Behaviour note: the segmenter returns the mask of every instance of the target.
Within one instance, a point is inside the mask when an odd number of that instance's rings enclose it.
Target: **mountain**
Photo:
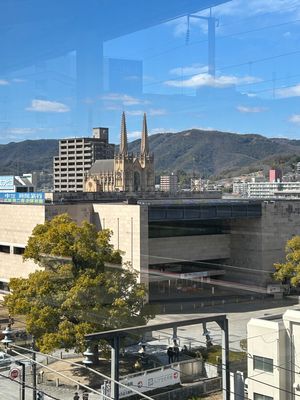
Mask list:
[[[295,162],[300,160],[300,140],[294,140],[274,138],[267,138],[263,136],[254,134],[242,134],[214,131],[207,131],[195,129],[174,133],[155,134],[149,137],[150,147],[155,156],[155,164],[157,174],[183,170],[190,173],[194,171],[197,175],[216,176],[233,175],[245,170],[257,169],[274,165],[291,163],[291,159]],[[58,140],[27,140],[22,142],[0,145],[0,174],[14,174],[34,171],[51,170],[53,156],[58,154]],[[140,140],[135,140],[129,144],[129,152],[139,152],[140,146]]]
[[[293,140],[273,138],[267,138],[263,136],[255,134],[242,134],[214,131],[206,131],[195,129],[174,133],[168,133],[152,135],[149,139],[151,151],[155,154],[156,172],[170,172],[178,170],[183,170],[207,176],[216,175],[221,176],[229,172],[238,171],[245,167],[258,169],[258,166],[270,166],[276,164],[280,158],[289,159],[290,156],[299,156],[300,161],[300,140]],[[140,139],[131,143],[129,147],[130,151],[139,151]]]
[[[14,142],[4,145],[0,145],[0,174],[12,174],[16,175],[24,173],[28,173],[33,171],[52,170],[53,156],[58,154],[58,140],[27,140],[20,142]]]

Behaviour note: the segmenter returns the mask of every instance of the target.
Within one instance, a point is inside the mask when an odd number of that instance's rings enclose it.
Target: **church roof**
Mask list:
[[[114,170],[114,159],[107,159],[103,160],[96,160],[95,162],[89,171],[89,174],[98,174],[102,172],[113,172]]]

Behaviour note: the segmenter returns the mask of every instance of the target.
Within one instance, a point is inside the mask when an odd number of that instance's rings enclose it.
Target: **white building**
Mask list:
[[[241,197],[247,197],[248,195],[248,182],[242,181],[234,181],[233,184],[233,195],[235,195]]]
[[[300,310],[288,310],[281,316],[270,316],[257,319],[251,319],[247,326],[248,348],[248,400],[295,400],[300,398]]]
[[[300,182],[248,182],[247,185],[247,198],[270,198],[272,197],[277,198],[298,198],[300,190]]]

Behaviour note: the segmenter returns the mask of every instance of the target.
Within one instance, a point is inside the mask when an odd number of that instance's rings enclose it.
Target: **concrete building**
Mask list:
[[[233,182],[233,189],[232,194],[239,197],[246,198],[248,195],[248,182],[238,180]]]
[[[3,193],[23,193],[34,192],[36,189],[36,178],[34,174],[24,174],[21,176],[15,176],[11,175],[7,176],[0,176],[0,194]]]
[[[248,400],[293,400],[299,398],[300,394],[299,358],[300,346],[300,310],[288,310],[283,315],[269,316],[257,319],[251,319],[247,326],[247,330],[248,344],[247,348],[248,356]]]
[[[54,176],[54,192],[82,192],[84,189],[84,175],[92,166],[96,160],[103,159],[111,159],[114,155],[114,145],[109,143],[109,133],[108,128],[103,128],[93,128],[93,138],[77,138],[63,139],[59,141],[59,155],[54,158],[54,164],[53,168]]]
[[[25,277],[37,268],[32,262],[22,262],[22,252],[35,225],[46,221],[61,213],[67,213],[79,223],[85,220],[94,224],[99,229],[108,228],[113,231],[112,244],[124,252],[123,261],[129,261],[140,274],[140,280],[150,285],[150,294],[157,281],[157,272],[164,271],[168,280],[168,273],[179,279],[181,274],[190,273],[207,277],[218,276],[227,281],[242,282],[244,289],[258,291],[272,282],[273,263],[285,260],[285,242],[294,235],[300,235],[300,201],[281,201],[269,202],[241,200],[237,201],[214,199],[216,193],[209,192],[197,193],[198,199],[188,192],[189,198],[184,199],[158,198],[141,197],[128,204],[123,202],[126,198],[124,193],[71,193],[54,193],[53,202],[41,204],[0,204],[0,280],[4,285],[12,277],[20,276]],[[76,195],[83,196],[76,200]]]
[[[120,144],[119,152],[113,158],[104,160],[97,160],[85,176],[84,181],[84,188],[86,192],[153,192],[155,180],[154,171],[154,156],[150,153],[148,139],[148,133],[146,115],[144,113],[143,124],[141,135],[141,146],[139,154],[132,154],[128,152],[127,135],[127,130],[126,125],[125,114],[123,111],[121,123]]]
[[[300,182],[247,182],[247,198],[261,198],[265,199],[274,198],[298,198],[300,190]]]
[[[269,172],[269,182],[280,182],[282,179],[282,174],[281,170],[277,169],[270,169]]]
[[[176,193],[178,190],[178,179],[177,175],[173,174],[169,175],[164,175],[160,177],[160,191],[165,192]]]

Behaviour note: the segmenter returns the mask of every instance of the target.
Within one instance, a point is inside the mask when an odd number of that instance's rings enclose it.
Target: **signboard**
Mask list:
[[[129,375],[119,381],[129,387],[127,388],[120,386],[119,389],[119,397],[122,398],[134,395],[136,394],[130,389],[131,387],[136,390],[140,392],[145,392],[172,385],[179,384],[180,382],[180,364],[171,364],[173,365],[162,368],[154,369],[135,374]],[[101,393],[107,396],[110,396],[110,382],[106,382],[105,384],[101,386]]]
[[[15,189],[14,188],[14,176],[0,176],[0,191],[11,190]]]
[[[10,192],[0,192],[0,203],[8,203],[29,204],[44,204],[45,200],[45,193],[43,192],[32,192],[28,193]]]
[[[17,368],[12,368],[9,372],[9,374],[10,378],[14,380],[17,379],[20,375],[20,370]]]

